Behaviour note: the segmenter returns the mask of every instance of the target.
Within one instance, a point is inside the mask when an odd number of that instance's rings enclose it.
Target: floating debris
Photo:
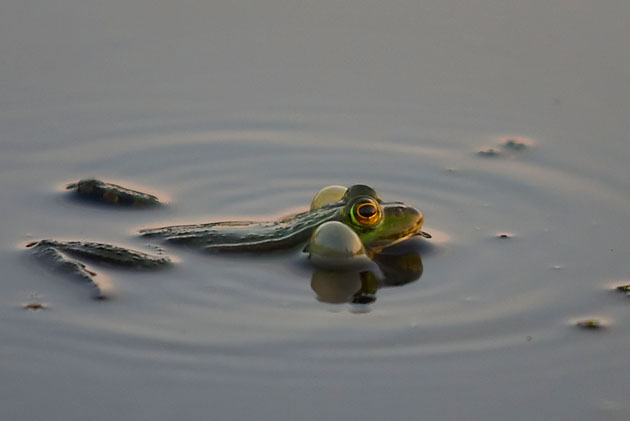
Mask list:
[[[74,190],[77,195],[82,199],[119,206],[130,207],[147,207],[160,205],[161,203],[157,197],[153,195],[130,189],[114,184],[105,182],[97,179],[90,178],[81,180],[76,183],[72,183],[66,186],[66,190]]]
[[[523,137],[506,137],[501,141],[501,146],[506,149],[516,151],[521,151],[526,149],[534,144],[531,140]]]
[[[112,265],[135,269],[151,269],[167,265],[171,262],[167,257],[157,256],[108,244],[78,241],[41,240],[27,244],[26,247],[31,249],[35,257],[47,266],[66,274],[93,287],[93,298],[101,300],[109,298],[111,287],[109,280],[98,275],[95,271],[89,270],[85,264],[70,257],[81,259],[92,260]]]
[[[38,311],[39,310],[47,310],[48,308],[47,306],[41,303],[38,303],[34,302],[32,303],[28,303],[22,306],[26,310]]]
[[[530,139],[523,137],[512,136],[508,137],[499,138],[499,143],[497,147],[489,147],[480,149],[477,153],[478,156],[489,157],[507,156],[510,157],[516,152],[520,152],[534,145],[534,142]]]
[[[512,238],[513,235],[510,233],[499,233],[498,235],[497,233],[497,238],[504,239]]]
[[[479,156],[488,157],[495,157],[500,155],[500,151],[496,149],[492,148],[485,148],[487,149],[482,149],[477,152],[478,157]]]
[[[576,326],[582,329],[589,330],[599,330],[604,328],[605,326],[600,320],[596,319],[586,319],[588,320],[584,320],[576,322]]]

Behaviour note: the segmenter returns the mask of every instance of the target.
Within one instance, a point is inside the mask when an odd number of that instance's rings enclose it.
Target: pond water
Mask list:
[[[630,69],[628,2],[555,1],[510,5],[500,2],[317,2],[181,2],[5,1],[0,14],[0,268],[0,414],[7,419],[346,419],[513,419],[620,420],[629,418],[630,298],[613,288],[630,282],[628,253]],[[114,243],[154,252],[137,230],[160,225],[234,219],[272,219],[307,208],[313,195],[324,185],[371,184],[384,199],[402,201],[422,209],[432,239],[415,241],[423,265],[422,277],[404,285],[379,289],[374,304],[327,303],[326,294],[347,294],[343,285],[323,281],[298,250],[262,255],[207,254],[161,245],[177,262],[168,270],[142,273],[99,268],[112,284],[112,300],[91,301],[86,288],[40,266],[23,246],[40,238],[80,239]],[[76,202],[63,190],[66,183],[90,176],[141,188],[165,199],[169,206],[148,210],[123,210]],[[604,329],[579,329],[576,321],[599,319]],[[45,310],[24,310],[28,303],[43,303]]]

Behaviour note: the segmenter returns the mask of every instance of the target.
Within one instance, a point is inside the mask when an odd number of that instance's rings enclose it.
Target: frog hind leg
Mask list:
[[[67,275],[91,286],[93,291],[93,298],[100,300],[109,299],[112,293],[111,283],[108,278],[87,267],[81,260],[88,260],[115,266],[136,269],[154,269],[170,264],[170,259],[162,256],[155,256],[142,252],[104,243],[77,241],[42,240],[30,243],[26,247],[32,251],[34,257],[47,267]]]

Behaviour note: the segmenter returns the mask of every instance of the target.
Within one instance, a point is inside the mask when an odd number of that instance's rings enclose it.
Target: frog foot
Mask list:
[[[156,196],[97,179],[92,178],[88,178],[67,185],[65,189],[74,191],[78,198],[89,201],[125,207],[151,207],[158,206],[162,204]]]
[[[34,257],[47,266],[72,277],[91,286],[93,290],[93,297],[100,300],[107,299],[111,296],[111,284],[94,271],[88,268],[83,262],[77,259],[89,260],[121,267],[136,269],[153,269],[162,267],[171,263],[169,258],[161,256],[155,256],[142,252],[104,243],[77,241],[63,241],[47,239],[26,244],[26,247],[32,250]]]

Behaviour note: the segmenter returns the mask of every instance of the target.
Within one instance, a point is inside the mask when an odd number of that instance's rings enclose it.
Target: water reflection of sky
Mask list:
[[[619,282],[627,283],[628,148],[626,119],[630,112],[628,3],[578,0],[549,2],[357,2],[190,2],[154,5],[149,2],[4,1],[0,15],[0,207],[0,263],[5,275],[0,287],[0,387],[6,389],[5,417],[128,419],[214,416],[223,419],[412,419],[514,419],[627,419],[627,356],[629,332],[627,297],[610,289]],[[275,215],[307,205],[313,193],[326,184],[370,183],[386,198],[408,202],[424,211],[427,231],[449,233],[436,252],[422,250],[423,277],[399,287],[379,288],[367,315],[335,310],[313,299],[312,270],[292,264],[293,256],[240,259],[167,250],[180,260],[171,272],[162,274],[113,273],[120,299],[96,305],[68,283],[35,268],[16,246],[42,237],[63,236],[142,245],[134,236],[138,229],[164,222]],[[114,212],[73,204],[59,198],[58,185],[89,175],[134,183],[169,194],[170,207],[156,213]],[[504,136],[520,136],[536,140],[528,149],[489,159],[474,154],[482,147],[499,147]],[[594,335],[574,328],[573,321],[601,317],[610,327]],[[46,311],[21,310],[33,294],[48,306]],[[363,287],[353,280],[341,295],[345,301]]]

